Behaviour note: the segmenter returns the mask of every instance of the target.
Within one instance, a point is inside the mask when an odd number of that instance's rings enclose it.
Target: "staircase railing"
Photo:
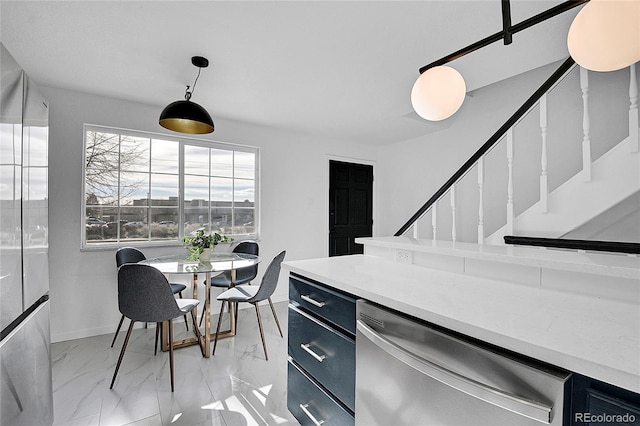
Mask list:
[[[599,89],[598,85],[591,87],[588,72],[580,67],[579,82],[577,84],[578,75],[573,73],[571,79],[566,79],[571,84],[560,86],[568,88],[558,91],[563,95],[551,95],[557,92],[556,88],[575,68],[574,61],[569,57],[555,71],[481,147],[446,181],[410,219],[395,233],[396,236],[403,235],[413,228],[413,238],[420,238],[418,228],[424,224],[427,229],[420,234],[429,234],[429,228],[426,223],[426,215],[431,212],[431,231],[433,240],[442,239],[437,237],[438,225],[446,222],[450,218],[445,214],[444,219],[437,219],[438,210],[442,211],[445,207],[440,201],[449,193],[450,199],[451,235],[450,239],[455,242],[462,234],[462,240],[472,241],[471,226],[473,222],[463,222],[462,232],[456,229],[456,222],[461,221],[460,216],[477,195],[478,203],[477,216],[473,217],[477,220],[477,242],[482,245],[485,241],[497,243],[502,240],[502,235],[513,235],[516,216],[514,209],[514,179],[519,185],[523,177],[514,175],[514,127],[518,125],[518,135],[531,132],[531,119],[524,121],[537,106],[540,114],[539,121],[539,141],[535,146],[541,156],[538,164],[540,199],[535,201],[530,197],[535,196],[535,192],[530,192],[532,188],[526,189],[524,198],[519,196],[519,209],[528,202],[537,203],[536,208],[547,216],[547,203],[550,192],[547,180],[547,120],[547,99],[556,99],[552,107],[557,108],[558,96],[562,96],[570,104],[560,105],[560,110],[564,109],[572,112],[568,122],[559,115],[556,108],[550,118],[555,130],[552,136],[572,145],[582,143],[582,165],[578,166],[577,161],[571,160],[575,167],[582,167],[576,176],[586,182],[591,181],[592,153],[596,157],[612,147],[602,143],[603,137],[601,133],[605,130],[610,134],[610,130],[602,126],[603,117],[599,113],[594,119],[596,134],[599,143],[592,148],[592,137],[589,109],[590,95],[595,99],[602,100],[602,93],[611,91],[610,83],[621,80],[603,80],[603,78],[611,78],[598,73],[593,76],[595,83],[606,84]],[[490,206],[487,227],[490,231],[490,238],[485,235],[485,208],[483,198],[485,179],[485,166],[490,170],[495,169],[491,162],[493,157],[488,155],[502,141],[506,141],[506,170],[507,176],[506,193],[501,193],[500,197],[506,197],[507,215],[502,227],[498,224],[498,230],[492,229],[500,219],[495,213],[495,206]],[[630,152],[638,153],[638,89],[635,66],[629,67],[628,105],[629,122],[628,145]],[[470,190],[467,185],[470,181],[459,182],[475,167],[479,176],[476,183],[472,183],[476,188],[476,196],[463,191]],[[621,117],[619,108],[608,114],[613,114],[611,118],[617,121],[613,128],[617,136],[627,137],[623,128],[617,127],[620,123]],[[565,180],[558,181],[558,177],[566,175],[555,169],[553,185],[557,185]],[[578,129],[569,125],[570,121],[576,124],[582,120],[582,129],[578,137]],[[550,146],[558,153],[558,149],[572,149],[564,145],[558,146],[557,143]],[[518,149],[524,148],[529,151],[529,157],[533,154],[527,146],[533,147],[525,142],[523,146],[519,141]],[[561,161],[558,156],[550,157],[556,164]],[[495,198],[497,194],[493,191],[487,201],[491,204],[491,197]],[[596,103],[593,107],[600,108],[602,113],[603,104]],[[623,86],[617,85],[617,99]],[[457,204],[456,198],[460,198],[463,202],[461,206]],[[528,185],[532,184],[531,177],[526,177]],[[568,171],[564,162],[561,167],[563,171]],[[558,135],[558,125],[564,129]],[[576,94],[575,84],[579,86]],[[524,129],[524,133],[520,133],[520,128]],[[622,139],[615,139],[616,144]],[[493,175],[488,178],[489,183]],[[444,237],[449,240],[449,235]],[[542,236],[550,236],[543,233]],[[609,137],[608,133],[605,138]]]
[[[513,127],[540,99],[547,92],[567,73],[568,73],[576,63],[570,56],[556,70],[518,109],[454,174],[430,198],[395,234],[395,236],[403,235],[441,198],[484,156],[506,135],[507,131]]]

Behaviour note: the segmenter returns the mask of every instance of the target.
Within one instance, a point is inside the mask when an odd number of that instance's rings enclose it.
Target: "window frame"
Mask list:
[[[91,251],[117,248],[125,246],[148,247],[161,247],[182,246],[182,241],[184,237],[185,207],[184,199],[185,171],[185,146],[192,146],[203,147],[210,150],[215,149],[224,151],[250,153],[254,155],[254,195],[253,199],[254,221],[254,232],[243,234],[225,234],[237,241],[248,239],[258,241],[260,237],[260,153],[259,147],[202,139],[179,135],[174,135],[84,123],[83,128],[82,180],[80,245],[81,251]],[[86,180],[87,142],[87,134],[92,131],[115,134],[120,137],[125,136],[153,140],[172,141],[178,143],[178,237],[174,239],[160,239],[154,240],[149,234],[146,240],[128,240],[116,237],[117,241],[101,242],[88,242],[96,240],[87,240],[86,224],[87,214]],[[231,216],[235,217],[235,211],[246,207],[235,207],[235,180],[246,180],[246,178],[235,178],[235,163],[232,167],[233,173],[231,179],[233,184],[231,192]],[[212,209],[211,186],[209,190],[208,210],[210,215]],[[154,205],[150,204],[146,207],[148,218]],[[150,178],[153,173],[150,165],[146,175]],[[208,179],[216,178],[209,168]],[[121,208],[119,194],[116,209]],[[120,164],[118,164],[118,175],[120,175]],[[122,144],[121,139],[118,144]]]

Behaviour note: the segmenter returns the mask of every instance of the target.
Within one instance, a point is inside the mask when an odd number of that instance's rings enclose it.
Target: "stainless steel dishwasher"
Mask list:
[[[357,314],[356,357],[356,393],[355,420],[357,425],[436,425],[511,426],[547,424],[556,425],[568,424],[570,419],[568,398],[570,391],[571,373],[508,353],[479,342],[441,330],[413,318],[409,318],[365,301],[358,301]]]

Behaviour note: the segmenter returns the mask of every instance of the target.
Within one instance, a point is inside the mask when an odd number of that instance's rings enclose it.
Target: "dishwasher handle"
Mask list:
[[[485,384],[459,374],[409,351],[384,337],[361,320],[357,320],[357,330],[362,333],[364,337],[396,359],[411,367],[444,384],[474,397],[502,408],[546,424],[550,424],[552,407],[499,389]]]

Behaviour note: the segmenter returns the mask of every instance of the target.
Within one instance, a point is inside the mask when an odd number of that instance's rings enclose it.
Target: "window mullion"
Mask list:
[[[231,226],[232,234],[234,234],[236,229],[235,224],[235,195],[236,177],[235,179],[236,173],[236,166],[235,162],[236,158],[235,151],[232,151],[232,169],[231,171],[232,177],[231,212]]]
[[[209,147],[208,162],[208,210],[207,208],[208,226],[209,232],[211,232],[212,224],[212,216],[211,212],[212,208],[212,188],[211,190],[212,182],[212,151]]]
[[[147,205],[147,225],[148,229],[147,236],[147,241],[150,242],[152,241],[151,234],[151,203],[152,175],[151,176],[152,166],[151,162],[152,156],[152,147],[151,138],[149,138],[149,147],[148,170]]]
[[[185,203],[184,200],[184,187],[185,183],[184,172],[184,160],[185,156],[184,152],[185,148],[185,143],[179,140],[178,161],[178,175],[178,220],[179,226],[178,233],[179,239],[181,242],[185,235],[184,234],[185,223],[186,214],[184,210]]]
[[[121,194],[121,185],[122,173],[121,169],[122,141],[122,134],[120,134],[118,138],[118,148],[117,171],[117,191],[116,195],[117,215],[117,240],[120,244],[122,238],[121,231],[120,221],[122,204],[120,196]]]

